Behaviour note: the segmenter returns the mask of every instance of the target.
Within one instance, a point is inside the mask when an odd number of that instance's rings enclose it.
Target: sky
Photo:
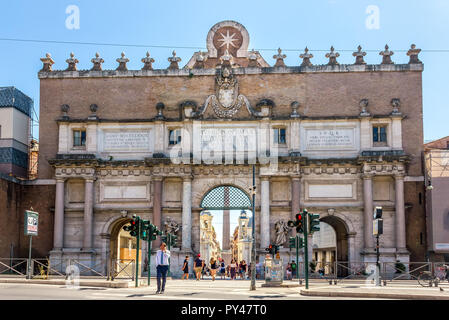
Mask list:
[[[430,140],[449,135],[446,124],[449,114],[447,103],[449,96],[449,41],[449,0],[443,0],[305,0],[279,1],[257,0],[198,1],[173,0],[169,1],[139,0],[122,1],[112,0],[1,0],[8,3],[0,10],[0,39],[11,39],[80,42],[117,44],[117,46],[28,42],[0,40],[0,86],[15,86],[33,99],[37,113],[39,108],[39,83],[37,73],[42,67],[40,60],[49,51],[55,61],[54,69],[66,69],[65,61],[72,50],[79,61],[78,69],[90,69],[92,59],[97,51],[105,61],[103,69],[116,69],[116,60],[124,50],[129,60],[128,69],[140,69],[142,65],[140,61],[148,49],[155,60],[154,68],[166,68],[170,64],[167,60],[174,48],[182,60],[182,67],[196,50],[205,48],[207,32],[216,23],[223,20],[235,20],[244,25],[250,34],[249,48],[259,50],[267,62],[274,64],[273,55],[278,47],[285,49],[286,65],[300,65],[299,55],[307,45],[314,55],[312,62],[317,65],[326,63],[325,54],[332,44],[340,54],[339,63],[353,63],[352,53],[359,44],[367,51],[366,62],[376,64],[382,60],[379,54],[387,42],[394,54],[392,58],[395,63],[408,63],[406,52],[412,43],[423,50],[419,59],[424,62],[423,83],[424,140]],[[73,5],[79,10],[79,29],[75,24]],[[125,45],[143,45],[135,47]]]

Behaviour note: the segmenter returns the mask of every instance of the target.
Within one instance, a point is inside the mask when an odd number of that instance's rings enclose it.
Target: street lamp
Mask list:
[[[251,279],[250,290],[252,291],[256,290],[256,265],[255,267],[256,259],[256,251],[255,230],[255,196],[256,192],[255,177],[255,166],[253,163],[253,185],[251,189],[252,197],[252,240],[251,259],[252,263],[251,264]]]

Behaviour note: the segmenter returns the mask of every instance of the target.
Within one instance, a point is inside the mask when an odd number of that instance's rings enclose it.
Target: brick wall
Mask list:
[[[53,212],[55,196],[55,187],[51,185],[47,186],[39,185],[24,185],[18,182],[12,180],[0,178],[0,258],[9,258],[11,253],[11,244],[13,247],[13,257],[28,257],[29,242],[29,238],[24,236],[24,211],[31,208],[39,213],[39,235],[33,238],[33,244],[32,257],[43,257],[47,256],[53,245],[53,222],[54,216]]]

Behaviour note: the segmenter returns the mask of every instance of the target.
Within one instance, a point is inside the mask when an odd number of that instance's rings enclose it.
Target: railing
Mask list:
[[[117,278],[124,279],[129,279],[134,280],[135,276],[135,260],[131,259],[111,259],[110,262],[109,267],[108,280],[110,279],[112,281]]]
[[[432,272],[433,262],[412,262],[408,263],[404,262],[382,262],[382,276],[383,284],[387,285],[388,280],[390,282],[397,280],[418,280],[419,274],[426,271]]]
[[[0,258],[0,275],[15,275],[26,276],[26,275],[28,268],[28,259],[24,258]]]

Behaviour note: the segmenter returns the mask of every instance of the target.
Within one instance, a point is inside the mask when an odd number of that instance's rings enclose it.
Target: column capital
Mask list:
[[[98,179],[95,177],[84,177],[85,182],[92,182],[92,183],[96,180]]]
[[[301,179],[301,175],[297,175],[299,176],[291,176],[291,180],[294,181],[300,181]]]
[[[193,179],[193,175],[187,175],[182,177],[184,182],[191,182]]]
[[[61,183],[62,181],[62,183],[66,181],[68,179],[65,177],[59,177],[57,176],[55,177],[56,183]]]
[[[395,180],[404,180],[405,176],[405,173],[395,173],[394,176]]]
[[[374,174],[368,173],[363,173],[362,176],[363,179],[366,180],[372,180],[374,176]]]
[[[152,180],[155,181],[163,181],[164,177],[162,176],[152,176]]]
[[[263,181],[270,181],[268,180],[272,177],[270,176],[259,176],[260,180]]]

